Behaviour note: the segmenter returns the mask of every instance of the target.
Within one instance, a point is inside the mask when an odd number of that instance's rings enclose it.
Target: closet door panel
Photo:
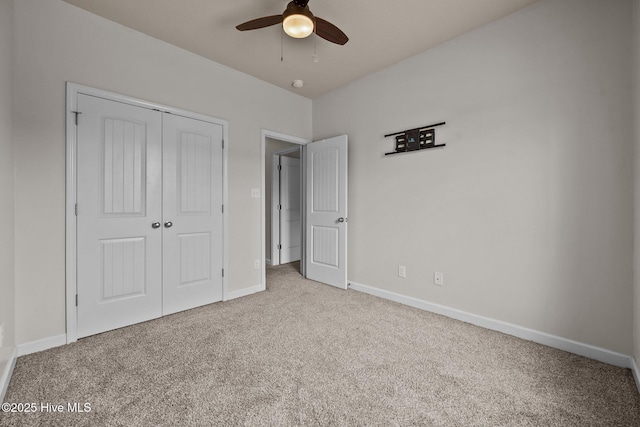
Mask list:
[[[77,128],[77,203],[77,268],[78,338],[91,335],[159,317],[161,313],[162,283],[161,270],[162,254],[161,250],[162,230],[152,228],[152,223],[161,220],[161,113],[151,110],[82,94],[78,98],[78,108],[81,113]]]
[[[223,169],[222,164],[222,126],[176,115],[166,114],[163,121],[163,308],[164,315],[222,300],[222,259],[223,255],[222,190]]]

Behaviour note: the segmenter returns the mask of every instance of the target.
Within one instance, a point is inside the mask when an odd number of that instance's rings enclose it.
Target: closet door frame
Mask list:
[[[77,289],[77,223],[76,219],[77,187],[77,135],[76,120],[82,120],[81,114],[76,114],[78,94],[83,94],[102,98],[131,105],[186,117],[215,124],[222,126],[224,146],[223,153],[223,204],[225,208],[223,212],[223,270],[228,272],[228,207],[228,143],[228,121],[213,117],[106,91],[73,83],[67,81],[66,86],[66,200],[65,204],[66,232],[66,266],[66,343],[77,342],[77,330],[78,322],[76,301]],[[222,276],[223,301],[227,299],[228,291],[228,275]]]

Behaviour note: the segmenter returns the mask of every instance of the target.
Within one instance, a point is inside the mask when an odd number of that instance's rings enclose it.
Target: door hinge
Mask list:
[[[221,209],[222,207],[221,212],[224,213],[224,205],[223,206],[222,204]]]
[[[282,245],[280,244],[278,244],[278,250],[281,250],[282,249]]]
[[[222,277],[224,277],[224,269],[222,269]]]
[[[78,204],[76,203],[74,207],[75,216],[78,216]]]
[[[75,113],[75,124],[77,127],[78,123],[78,116],[83,113],[82,112],[76,111],[71,111],[74,115]]]
[[[75,305],[77,308],[78,304],[78,294],[76,294],[75,297]]]
[[[282,210],[282,205],[278,205],[278,210]]]
[[[282,166],[280,165],[278,165],[278,170],[281,171],[282,170]]]
[[[224,151],[225,146],[224,139],[222,141],[222,148]]]

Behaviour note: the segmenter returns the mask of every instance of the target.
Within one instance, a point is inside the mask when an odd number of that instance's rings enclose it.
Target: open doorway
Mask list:
[[[272,174],[270,191],[266,188],[265,197],[270,195],[271,200],[264,200],[267,208],[267,239],[271,241],[267,245],[267,258],[273,266],[301,261],[302,245],[302,190],[301,159],[301,146],[295,146],[273,153],[271,169]],[[269,210],[272,218],[268,217]],[[268,226],[271,222],[270,232]]]
[[[263,268],[263,283],[267,286],[267,280],[266,269],[278,266],[289,269],[293,268],[304,276],[304,238],[304,209],[304,182],[302,162],[303,155],[302,146],[310,141],[274,132],[263,130],[262,138],[263,200]]]
[[[263,130],[261,143],[262,165],[262,249],[262,282],[267,289],[267,264],[271,264],[275,251],[272,246],[273,231],[271,226],[267,238],[266,199],[271,192],[266,190],[268,186],[266,176],[267,169],[273,171],[273,159],[270,167],[268,164],[274,153],[287,151],[297,145],[302,146],[300,163],[302,208],[300,213],[301,239],[299,273],[306,278],[347,290],[347,257],[348,157],[348,135],[341,135],[312,142],[298,138]],[[267,241],[271,246],[267,256]],[[268,203],[273,206],[273,200]],[[271,154],[267,155],[268,149]]]

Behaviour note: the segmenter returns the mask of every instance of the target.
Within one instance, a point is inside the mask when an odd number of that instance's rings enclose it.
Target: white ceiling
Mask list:
[[[346,45],[340,46],[312,36],[306,39],[294,39],[284,36],[280,25],[256,30],[241,32],[235,29],[236,25],[255,18],[283,13],[288,0],[63,0],[103,17],[309,98],[315,98],[359,78],[398,62],[530,5],[537,0],[310,0],[309,7],[313,14],[334,24],[344,31],[350,39]],[[291,84],[294,79],[303,79],[304,88],[294,89]],[[313,62],[314,47],[320,59],[318,63]],[[284,61],[281,61],[281,43],[284,51]]]

